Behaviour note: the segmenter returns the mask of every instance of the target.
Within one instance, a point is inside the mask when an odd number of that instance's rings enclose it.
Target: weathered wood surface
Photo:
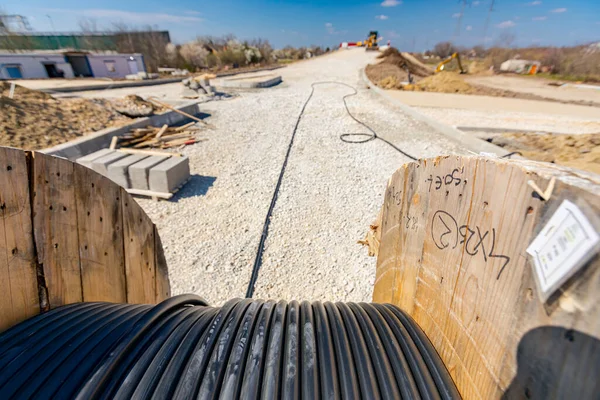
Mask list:
[[[0,331],[38,313],[66,304],[83,301],[100,301],[142,303],[156,303],[170,296],[167,268],[161,243],[155,226],[131,196],[116,184],[91,170],[66,160],[39,153],[0,147],[0,292]]]
[[[38,261],[43,270],[45,280],[48,290],[48,307],[83,301],[82,293],[76,206],[73,163],[67,160],[39,153],[35,153],[33,160],[33,205],[34,213],[33,220]]]
[[[394,303],[411,314],[423,328],[443,359],[464,398],[499,398],[505,393],[513,397],[550,398],[584,398],[586,394],[597,394],[599,388],[596,377],[600,370],[600,261],[598,254],[546,304],[540,302],[526,249],[561,202],[566,198],[582,207],[592,217],[600,215],[600,177],[551,165],[529,162],[453,156],[421,161],[405,165],[390,178],[374,239],[379,242],[374,301]],[[544,190],[553,176],[557,179],[551,198],[546,202],[526,183],[531,180]],[[544,338],[545,344],[535,343],[533,338]],[[520,353],[529,352],[530,357],[518,357]],[[579,345],[569,345],[574,336]]]
[[[108,179],[83,166],[74,164],[75,175],[79,244],[83,294],[84,301],[105,301],[126,302],[126,288],[123,228],[122,223],[123,217],[120,196],[120,187]]]
[[[154,238],[154,225],[138,204],[127,195],[125,189],[121,188],[121,200],[123,212],[124,245],[125,253],[125,267],[127,283],[127,301],[130,303],[154,303],[156,296],[156,271],[155,264],[156,260],[154,252],[155,241]]]
[[[40,308],[37,283],[35,254],[33,241],[29,183],[28,174],[27,154],[16,149],[0,147],[0,288],[2,292],[0,296],[0,330],[6,329],[19,321],[34,315],[39,312]]]

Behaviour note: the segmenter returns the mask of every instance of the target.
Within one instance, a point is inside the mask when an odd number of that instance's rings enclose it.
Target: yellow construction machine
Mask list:
[[[369,36],[364,43],[365,47],[366,47],[366,51],[374,50],[378,50],[378,32],[376,31],[370,31]]]
[[[438,65],[435,71],[437,73],[443,70],[445,65],[446,64],[450,62],[454,59],[456,59],[461,74],[466,74],[466,72],[463,68],[460,57],[459,53],[456,52],[444,60],[440,63]]]

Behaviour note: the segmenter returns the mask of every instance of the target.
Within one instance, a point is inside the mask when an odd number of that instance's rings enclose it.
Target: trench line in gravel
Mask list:
[[[320,81],[311,83],[311,91],[308,97],[304,103],[296,121],[277,182],[265,220],[252,272],[246,293],[246,298],[252,298],[262,261],[265,243],[268,236],[270,222],[274,208],[276,203],[296,134],[306,108],[313,96],[317,85],[332,84],[341,85],[350,88],[353,92],[342,97],[347,114],[353,119],[372,133],[344,133],[339,136],[342,141],[355,144],[364,143],[378,139],[384,142],[405,156],[413,160],[417,160],[417,158],[407,153],[390,142],[383,138],[379,137],[375,131],[369,126],[355,117],[349,110],[346,100],[347,98],[358,94],[357,90],[352,86],[342,82],[332,81]],[[350,140],[349,137],[360,136],[366,137],[366,139],[356,140]]]

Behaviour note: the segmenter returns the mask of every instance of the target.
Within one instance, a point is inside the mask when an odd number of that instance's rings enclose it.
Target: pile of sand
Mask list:
[[[399,89],[402,82],[408,82],[408,77],[407,73],[396,65],[387,64],[383,64],[371,65],[367,65],[365,72],[371,81],[375,83],[376,85],[385,89]]]
[[[400,88],[403,90],[414,91],[441,92],[439,93],[450,93],[473,94],[477,92],[472,86],[465,82],[459,74],[451,72],[443,71],[423,79],[412,85],[406,85]]]
[[[376,57],[382,61],[376,64],[366,66],[366,73],[370,80],[380,87],[387,89],[400,89],[402,82],[408,82],[408,72],[410,71],[414,80],[415,81],[431,75],[434,72],[411,55],[407,53],[400,53],[396,48],[388,48]]]
[[[567,135],[553,134],[512,133],[505,133],[488,138],[487,140],[510,151],[518,151],[526,158],[539,161],[550,162],[582,170],[584,170],[600,174],[600,133],[594,134]]]
[[[65,142],[87,133],[115,126],[120,126],[130,123],[131,119],[116,112],[107,100],[87,99],[56,99],[45,93],[25,88],[17,85],[12,99],[8,98],[10,86],[9,82],[0,82],[0,146],[8,146],[26,149],[41,149]]]
[[[433,71],[414,57],[408,53],[401,53],[396,48],[390,47],[376,57],[381,60],[380,64],[389,64],[397,66],[401,69],[410,71],[410,73],[419,77],[426,77],[432,75]]]

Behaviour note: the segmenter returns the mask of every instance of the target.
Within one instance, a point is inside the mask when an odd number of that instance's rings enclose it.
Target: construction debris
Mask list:
[[[184,89],[181,96],[185,98],[197,98],[203,95],[211,96],[211,97],[215,95],[215,90],[210,84],[210,79],[216,78],[216,75],[212,74],[202,74],[202,75],[185,79],[182,82],[185,88]]]
[[[199,128],[194,126],[196,123],[191,123],[178,127],[170,127],[166,124],[160,127],[149,126],[145,128],[139,128],[131,130],[127,135],[116,137],[117,139],[116,148],[149,149],[168,149],[193,144],[207,139],[197,139],[195,135],[199,132]]]
[[[157,107],[153,104],[145,100],[139,96],[133,94],[123,97],[125,98],[113,101],[112,105],[115,110],[122,114],[132,118],[143,117],[147,117],[153,115],[157,111]]]

